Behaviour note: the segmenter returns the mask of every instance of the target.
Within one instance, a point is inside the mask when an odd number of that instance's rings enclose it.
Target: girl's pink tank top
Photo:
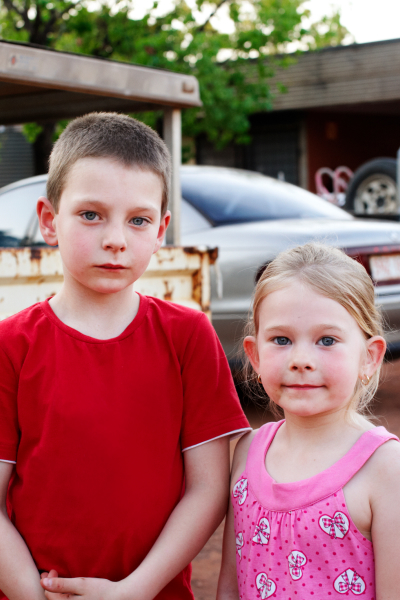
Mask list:
[[[378,447],[390,439],[400,441],[383,427],[374,428],[364,433],[345,456],[328,469],[308,479],[292,483],[277,483],[270,476],[265,467],[266,453],[277,431],[284,421],[265,424],[256,434],[249,449],[245,470],[234,485],[232,496],[234,510],[237,566],[239,595],[242,600],[274,598],[281,600],[323,600],[364,595],[365,600],[376,600],[373,545],[358,530],[352,521],[346,505],[343,489],[345,485],[365,463]]]

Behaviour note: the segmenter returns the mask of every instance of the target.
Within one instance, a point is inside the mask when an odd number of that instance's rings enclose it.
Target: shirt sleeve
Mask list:
[[[17,397],[18,379],[13,365],[10,359],[4,350],[0,346],[0,460],[8,462],[16,462],[16,458],[19,439],[18,415],[17,410]]]
[[[182,451],[223,436],[231,434],[239,434],[249,429],[249,424],[242,410],[234,385],[228,363],[221,345],[214,329],[205,315],[201,314],[194,330],[190,336],[184,353],[182,365],[182,376],[184,399],[184,408],[181,435],[181,441]]]

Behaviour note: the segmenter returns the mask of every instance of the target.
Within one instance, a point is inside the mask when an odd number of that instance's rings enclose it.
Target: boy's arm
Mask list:
[[[236,544],[234,524],[234,514],[232,502],[230,498],[229,505],[224,531],[222,558],[222,564],[218,583],[217,600],[239,600],[239,594],[237,580],[236,555]],[[253,431],[243,435],[236,445],[232,464],[231,491],[233,487],[245,468],[248,450],[256,432]]]
[[[67,579],[58,578],[42,580],[43,587],[47,590],[46,597],[50,600],[61,600],[64,593],[76,594],[83,600],[151,600],[195,557],[222,520],[226,512],[229,487],[229,440],[227,436],[184,451],[185,474],[185,494],[171,514],[154,546],[138,568],[128,577],[121,582],[115,583],[104,580],[83,578]],[[160,457],[160,468],[162,468],[162,457]]]
[[[11,600],[45,600],[45,596],[43,590],[40,585],[40,576],[30,553],[24,541],[7,516],[6,501],[8,486],[14,465],[12,464],[0,461],[0,588],[7,597]]]
[[[217,595],[217,600],[239,600],[239,595],[237,581],[236,556],[236,551],[234,525],[234,516],[232,503],[230,502],[225,524],[223,541],[222,560],[221,569],[219,577]]]

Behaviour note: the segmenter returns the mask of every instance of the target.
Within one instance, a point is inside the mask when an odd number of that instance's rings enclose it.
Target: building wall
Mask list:
[[[345,165],[354,171],[363,163],[374,158],[383,157],[395,157],[400,146],[400,109],[399,115],[353,114],[348,114],[329,112],[308,111],[306,118],[308,184],[309,190],[315,192],[315,172],[322,167],[334,168]]]
[[[239,145],[230,144],[221,150],[216,150],[211,143],[203,137],[199,137],[196,141],[196,163],[201,164],[241,168],[259,172],[272,177],[284,180],[297,185],[301,184],[300,161],[300,143],[301,115],[294,111],[275,113],[263,113],[252,115],[250,131],[251,140],[249,144]]]
[[[32,147],[18,127],[3,127],[0,131],[0,187],[7,185],[21,179],[34,176],[33,152]]]
[[[374,158],[383,157],[395,157],[400,146],[400,105],[398,115],[365,114],[361,112],[347,113],[311,110],[303,113],[299,111],[283,111],[253,115],[251,119],[251,141],[248,145],[236,146],[230,144],[222,150],[216,151],[204,138],[197,143],[197,163],[240,168],[257,171],[276,178],[280,178],[315,192],[315,172],[322,167],[328,167],[334,170],[337,166],[346,166],[354,171],[363,163]]]

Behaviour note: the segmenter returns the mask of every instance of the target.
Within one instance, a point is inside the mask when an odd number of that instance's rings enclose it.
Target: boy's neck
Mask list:
[[[140,299],[137,293],[133,289],[132,285],[119,292],[111,294],[100,294],[89,290],[71,289],[64,284],[62,288],[49,302],[54,313],[63,323],[85,335],[98,339],[111,339],[119,336],[134,319],[139,309]]]

